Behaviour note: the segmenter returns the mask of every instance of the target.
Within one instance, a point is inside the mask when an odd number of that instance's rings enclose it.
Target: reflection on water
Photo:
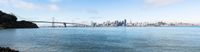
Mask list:
[[[122,27],[114,28],[108,27],[110,28],[103,27],[105,28],[50,28],[30,29],[14,29],[0,30],[0,46],[7,47],[9,47],[17,49],[23,52],[199,52],[200,50],[200,28],[196,27],[140,27],[132,28],[126,27],[128,28]]]

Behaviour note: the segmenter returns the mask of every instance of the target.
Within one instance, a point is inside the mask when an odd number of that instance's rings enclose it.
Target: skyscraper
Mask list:
[[[128,20],[124,19],[124,24],[123,22],[124,26],[127,26],[127,21]]]

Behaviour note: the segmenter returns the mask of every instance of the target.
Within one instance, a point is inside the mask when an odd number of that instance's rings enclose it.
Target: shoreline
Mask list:
[[[0,26],[0,30],[5,28],[1,27]]]
[[[115,26],[118,27],[200,27],[200,26]],[[116,27],[114,26],[110,26],[111,27]],[[105,27],[107,27],[106,25]],[[102,25],[102,27],[103,27],[103,26]],[[109,27],[109,26],[108,26],[108,27]]]
[[[18,50],[12,49],[8,47],[0,47],[0,52],[20,52]]]

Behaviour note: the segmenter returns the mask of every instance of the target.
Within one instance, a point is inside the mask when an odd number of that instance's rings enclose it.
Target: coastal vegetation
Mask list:
[[[0,9],[0,29],[5,28],[3,29],[7,28],[5,29],[10,28],[38,28],[38,26],[34,23],[27,21],[23,21],[25,20],[21,21],[17,21],[17,17],[15,15],[6,13],[1,11]]]

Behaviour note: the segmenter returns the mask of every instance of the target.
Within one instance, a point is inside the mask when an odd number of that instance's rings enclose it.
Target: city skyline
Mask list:
[[[200,7],[197,5],[200,5],[199,0],[0,0],[0,6],[1,6],[0,10],[4,11],[8,13],[12,13],[16,15],[20,20],[38,20],[51,21],[51,18],[54,17],[56,21],[70,22],[74,22],[90,24],[91,22],[92,21],[97,22],[101,22],[111,20],[111,21],[116,20],[127,19],[127,21],[140,22],[156,22],[160,21],[175,22],[179,22],[196,23],[200,23],[199,18],[200,20],[200,14],[199,16],[200,11]]]

